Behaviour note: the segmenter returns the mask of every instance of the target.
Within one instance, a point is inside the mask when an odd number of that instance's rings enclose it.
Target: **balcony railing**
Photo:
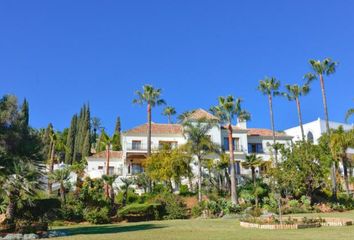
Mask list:
[[[147,144],[139,143],[126,143],[126,149],[129,150],[145,151],[147,151]]]
[[[238,145],[237,145],[232,148],[234,148],[234,152],[243,152],[246,150],[242,147],[244,146]],[[228,152],[229,152],[229,147],[227,146],[222,146],[223,151]]]

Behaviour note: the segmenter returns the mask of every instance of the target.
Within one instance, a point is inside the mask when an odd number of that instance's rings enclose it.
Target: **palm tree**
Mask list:
[[[281,93],[279,92],[280,82],[274,77],[265,77],[265,79],[261,80],[260,80],[258,88],[259,91],[268,97],[268,101],[270,114],[271,126],[272,128],[273,146],[275,154],[275,162],[277,165],[277,155],[278,151],[276,145],[276,140],[274,123],[273,104],[273,97],[277,96]]]
[[[219,119],[221,123],[227,123],[228,134],[229,150],[230,157],[229,164],[231,172],[231,199],[234,204],[238,204],[237,187],[237,183],[235,166],[234,151],[233,140],[232,136],[233,132],[232,125],[232,121],[237,117],[239,122],[240,121],[250,120],[250,114],[241,108],[241,104],[242,100],[240,98],[236,99],[235,100],[233,96],[229,96],[225,97],[218,97],[218,105],[211,108],[211,110]]]
[[[49,175],[53,173],[54,165],[55,150],[56,148],[57,135],[51,127],[50,132],[50,151],[49,168]],[[49,178],[48,181],[48,193],[51,194],[52,194],[52,183]]]
[[[70,178],[70,175],[71,171],[69,167],[65,167],[65,168],[55,170],[55,171],[51,173],[51,174],[49,177],[52,182],[58,182],[60,186],[60,193],[61,201],[64,205],[66,201],[66,192],[65,185]]]
[[[247,155],[245,160],[246,161],[242,162],[242,166],[247,169],[251,169],[252,179],[255,188],[256,186],[256,179],[255,170],[258,166],[262,165],[263,161],[262,157],[258,156],[255,154],[249,154],[251,155]]]
[[[351,108],[349,109],[348,110],[346,113],[345,120],[347,123],[349,119],[353,114],[354,116],[354,108]]]
[[[97,132],[101,127],[102,126],[101,121],[98,117],[94,117],[91,119],[91,123],[93,128],[94,135],[93,138],[94,138],[93,140],[96,145],[97,137]]]
[[[102,178],[109,188],[109,198],[111,202],[111,206],[114,207],[114,200],[115,198],[113,186],[114,183],[118,177],[118,175],[114,174],[112,175],[103,175]]]
[[[201,189],[202,179],[202,162],[207,159],[207,156],[213,153],[218,152],[219,147],[215,145],[207,134],[212,129],[215,124],[214,122],[209,121],[205,119],[200,119],[192,122],[188,121],[183,123],[184,129],[184,134],[189,137],[185,147],[190,155],[196,156],[198,165],[198,201],[201,202],[202,200],[202,193]]]
[[[9,223],[13,223],[14,221],[18,202],[25,197],[34,196],[36,189],[39,189],[40,185],[38,179],[41,174],[38,169],[34,164],[27,162],[23,162],[21,161],[8,166],[11,170],[12,173],[9,175],[5,175],[0,177],[0,183],[1,187],[0,192],[5,194],[4,199],[6,199],[8,203],[6,210],[6,218]],[[10,169],[4,169],[8,171]]]
[[[299,123],[301,131],[302,139],[304,142],[305,140],[305,136],[303,126],[302,115],[301,111],[301,107],[299,97],[307,95],[310,90],[308,83],[302,86],[296,85],[298,84],[291,85],[287,84],[286,87],[287,93],[283,93],[284,96],[288,98],[289,101],[295,101],[296,103],[298,115]]]
[[[327,134],[330,136],[329,117],[327,103],[325,87],[324,80],[324,76],[328,76],[336,72],[336,67],[338,63],[333,61],[329,58],[325,58],[322,62],[319,60],[313,60],[313,59],[308,62],[310,63],[312,70],[312,72],[308,73],[305,75],[305,79],[307,79],[307,83],[309,83],[313,81],[314,80],[319,79],[321,88],[323,104],[325,116]],[[334,198],[335,200],[337,196],[336,170],[335,161],[332,161],[331,173],[332,185],[332,194]]]
[[[122,204],[124,207],[127,203],[128,197],[128,192],[130,187],[134,182],[134,180],[129,178],[125,178],[121,179],[121,180],[123,184],[120,188],[123,192],[123,197]]]
[[[169,124],[172,123],[171,118],[171,116],[176,114],[176,111],[174,107],[168,106],[166,107],[165,107],[163,111],[163,115],[168,117],[168,122]]]
[[[85,173],[86,163],[82,161],[80,162],[76,162],[71,166],[71,170],[77,175],[76,182],[76,187],[75,192],[77,196],[79,195],[82,185],[83,179]]]
[[[114,141],[114,137],[110,138],[105,132],[106,131],[102,130],[99,142],[100,142],[101,145],[105,147],[106,151],[106,171],[105,175],[109,176],[110,175],[109,171],[110,165],[110,155],[112,144]],[[109,196],[109,187],[106,183],[105,185],[105,194],[108,199]]]
[[[258,156],[255,154],[250,154],[252,155],[247,155],[245,160],[246,161],[242,162],[242,166],[247,169],[251,169],[253,185],[255,196],[255,204],[257,208],[258,206],[258,201],[257,186],[256,179],[255,168],[262,165],[263,161],[262,157]]]
[[[333,158],[339,161],[341,161],[343,168],[343,172],[346,188],[346,189],[348,196],[350,196],[349,187],[348,171],[349,159],[347,153],[348,148],[350,148],[354,147],[354,131],[352,130],[348,132],[345,132],[342,126],[341,126],[331,134],[329,142],[330,147]]]
[[[142,92],[138,91],[136,91],[137,98],[133,100],[133,103],[143,105],[141,104],[146,104],[147,106],[147,117],[148,123],[147,142],[147,155],[150,156],[151,154],[151,128],[152,108],[158,105],[166,104],[164,100],[160,98],[161,93],[161,89],[155,89],[153,86],[149,85],[145,85],[143,86],[143,90]]]

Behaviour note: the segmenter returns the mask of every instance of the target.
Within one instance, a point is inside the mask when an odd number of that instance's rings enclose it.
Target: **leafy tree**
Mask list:
[[[260,92],[268,97],[269,110],[270,114],[271,126],[272,128],[273,146],[275,154],[275,162],[277,165],[278,160],[277,158],[278,150],[276,147],[276,138],[274,122],[273,105],[273,97],[280,95],[279,89],[280,85],[280,81],[279,81],[274,77],[267,77],[264,79],[259,81],[259,84],[258,89]]]
[[[120,186],[120,190],[123,191],[123,198],[122,205],[125,206],[127,204],[128,194],[130,187],[134,182],[134,180],[130,178],[125,178],[121,179],[121,180],[123,184],[124,185]]]
[[[180,183],[181,177],[187,177],[191,171],[190,166],[191,156],[186,153],[181,149],[172,149],[166,146],[158,152],[154,153],[149,157],[146,160],[144,164],[147,175],[153,180],[167,183],[172,193],[173,190],[172,187],[172,182],[173,180],[176,184]]]
[[[345,118],[345,120],[347,123],[349,119],[353,114],[354,116],[354,108],[351,108],[347,110]]]
[[[49,175],[49,179],[53,182],[58,182],[60,186],[59,188],[60,190],[60,194],[62,203],[65,204],[66,200],[66,193],[65,184],[69,181],[70,177],[71,169],[67,167],[61,169],[57,169],[54,171]]]
[[[176,114],[176,111],[174,107],[168,106],[166,107],[165,107],[163,111],[163,115],[168,117],[168,123],[170,124],[172,123],[171,118],[171,116]]]
[[[341,125],[338,130],[334,130],[330,136],[329,143],[332,155],[334,159],[342,163],[343,168],[343,172],[345,183],[347,195],[350,196],[349,184],[348,173],[348,166],[350,163],[349,156],[348,158],[347,150],[354,147],[354,130],[349,131],[347,132],[346,133]]]
[[[290,101],[295,101],[296,103],[300,128],[301,130],[302,140],[305,141],[305,136],[303,126],[302,116],[301,109],[300,100],[300,96],[304,96],[307,95],[310,90],[309,85],[306,84],[302,86],[296,85],[298,84],[291,85],[287,84],[286,87],[287,92],[283,93],[284,96]]]
[[[214,144],[211,140],[208,134],[215,124],[214,122],[209,121],[206,119],[199,119],[195,121],[188,121],[183,123],[185,136],[189,136],[185,147],[188,153],[196,157],[198,165],[198,201],[201,202],[202,200],[202,189],[201,191],[202,183],[202,162],[208,159],[208,155],[219,152],[219,147]]]
[[[325,58],[323,61],[311,59],[309,62],[311,66],[312,72],[308,73],[304,76],[307,81],[308,85],[310,83],[314,80],[319,79],[321,88],[323,104],[325,116],[327,134],[330,135],[329,118],[327,103],[326,93],[325,89],[324,76],[328,76],[334,73],[335,73],[337,64],[339,63],[333,61],[329,58]],[[334,198],[336,199],[337,195],[336,171],[336,168],[335,161],[332,161],[331,171],[332,187],[332,193]]]
[[[298,197],[305,195],[312,199],[316,189],[321,189],[325,182],[324,181],[328,173],[327,169],[328,160],[325,155],[320,146],[316,146],[309,142],[301,142],[303,141],[295,143],[291,148],[282,148],[281,151],[282,160],[278,167],[271,169],[271,174],[277,182],[278,186],[282,191]]]
[[[226,123],[227,125],[228,135],[229,147],[230,161],[229,165],[231,170],[231,200],[233,204],[238,204],[237,189],[237,183],[235,166],[234,151],[233,141],[232,134],[233,134],[232,121],[237,117],[239,121],[245,121],[250,119],[250,114],[241,107],[242,100],[240,98],[236,99],[232,96],[225,97],[219,97],[217,106],[211,108],[211,111],[219,118],[221,123]]]
[[[164,100],[160,98],[161,94],[161,89],[155,89],[153,86],[149,85],[145,85],[143,86],[143,90],[142,92],[138,91],[136,91],[137,98],[133,100],[133,103],[143,105],[141,104],[146,104],[147,106],[148,129],[147,138],[147,155],[150,156],[151,154],[151,124],[152,112],[152,108],[156,106],[166,104]]]
[[[7,203],[7,212],[6,217],[11,224],[15,221],[15,214],[17,206],[20,202],[31,197],[39,186],[39,179],[43,164],[42,140],[38,132],[28,126],[28,116],[24,117],[28,111],[27,107],[20,109],[17,102],[17,98],[12,95],[4,95],[0,100],[0,183],[1,187],[0,192],[4,197]]]

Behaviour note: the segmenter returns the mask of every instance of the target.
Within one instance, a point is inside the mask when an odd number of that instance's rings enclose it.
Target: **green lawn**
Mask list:
[[[314,229],[292,230],[280,230],[276,231],[272,230],[246,229],[239,226],[239,221],[235,220],[211,219],[213,220],[185,220],[157,221],[133,223],[88,226],[78,225],[74,226],[57,228],[68,232],[73,235],[69,237],[55,239],[90,239],[99,240],[103,239],[136,240],[170,240],[180,239],[187,240],[226,239],[231,239],[235,240],[240,239],[264,240],[271,239],[284,239],[288,240],[295,239],[301,240],[310,239],[331,240],[338,239],[342,240],[346,239],[350,240],[354,239],[354,226],[340,227],[323,227]],[[343,213],[319,214],[306,214],[308,215],[350,218],[354,219],[354,211]]]

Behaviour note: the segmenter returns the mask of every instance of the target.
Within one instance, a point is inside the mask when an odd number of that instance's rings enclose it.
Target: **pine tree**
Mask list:
[[[115,133],[120,133],[121,131],[121,121],[119,116],[118,115],[116,122],[115,129]]]
[[[75,143],[77,127],[77,122],[78,118],[76,113],[72,118],[71,123],[67,137],[66,146],[65,159],[65,163],[70,164],[72,164],[74,155],[75,147]]]
[[[45,130],[44,134],[42,138],[42,141],[44,145],[43,150],[43,156],[45,156],[47,161],[49,158],[50,160],[51,148],[51,135],[53,130],[53,126],[50,122]]]

